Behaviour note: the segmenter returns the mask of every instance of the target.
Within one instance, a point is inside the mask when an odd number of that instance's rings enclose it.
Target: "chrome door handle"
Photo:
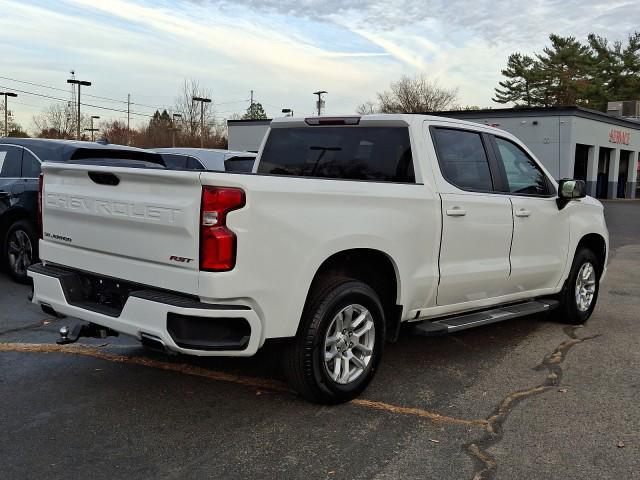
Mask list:
[[[446,211],[446,215],[449,216],[465,216],[467,212],[459,207],[456,206],[451,209],[447,209]]]
[[[531,215],[531,211],[523,208],[521,208],[515,212],[515,216],[520,217],[528,217]]]

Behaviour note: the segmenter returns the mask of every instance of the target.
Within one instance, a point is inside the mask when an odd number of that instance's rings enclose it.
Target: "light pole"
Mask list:
[[[181,120],[182,116],[181,114],[175,114],[174,112],[173,117],[173,126],[171,130],[172,130],[172,147],[175,148],[175,140],[176,132],[178,129],[176,126],[176,119],[180,118]]]
[[[201,135],[201,148],[204,148],[204,104],[206,103],[210,103],[211,99],[207,98],[197,97],[193,97],[191,100],[196,101],[201,103],[201,117],[200,119],[201,127],[200,131]]]
[[[286,115],[284,116],[289,116],[293,117],[294,116],[294,112],[293,109],[287,108],[283,109],[282,108],[282,113]]]
[[[91,128],[85,129],[83,130],[88,131],[92,132],[91,133],[91,140],[93,143],[94,139],[94,132],[98,131],[100,129],[95,128],[93,123],[94,119],[98,119],[101,117],[95,115],[90,117],[91,124]]]
[[[91,82],[86,81],[82,81],[74,79],[68,79],[67,82],[69,84],[76,84],[78,87],[77,111],[77,140],[81,139],[80,112],[81,102],[80,104],[81,94],[81,86],[91,86]]]
[[[318,91],[313,93],[313,94],[318,96],[317,104],[317,108],[318,116],[321,116],[321,112],[323,104],[322,95],[328,93],[327,91],[321,90],[323,91]]]
[[[8,135],[8,108],[7,97],[15,97],[19,96],[15,93],[11,92],[0,92],[0,95],[4,95],[5,98],[4,105],[5,112],[4,117],[5,126],[4,131],[4,136],[7,137]]]

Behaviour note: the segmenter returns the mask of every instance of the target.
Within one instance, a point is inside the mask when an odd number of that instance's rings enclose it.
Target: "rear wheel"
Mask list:
[[[317,286],[304,311],[297,337],[287,348],[285,356],[285,373],[291,386],[306,399],[319,403],[334,404],[349,401],[361,393],[371,380],[382,355],[385,333],[385,323],[382,305],[375,291],[365,283],[345,278],[327,280]]]
[[[555,316],[557,320],[565,323],[577,325],[586,322],[591,315],[595,307],[599,291],[599,280],[601,269],[597,258],[591,250],[584,248],[576,252],[568,279],[564,289],[559,296],[560,305],[555,312]]]
[[[11,225],[7,232],[4,243],[4,249],[3,253],[6,265],[11,276],[17,281],[21,283],[28,283],[29,279],[27,275],[27,268],[38,259],[37,245],[37,240],[34,227],[28,221],[20,220]]]

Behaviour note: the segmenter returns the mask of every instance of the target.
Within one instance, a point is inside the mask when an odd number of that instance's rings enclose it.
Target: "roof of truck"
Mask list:
[[[296,126],[303,127],[310,125],[306,122],[316,120],[329,122],[333,119],[359,119],[357,125],[372,124],[390,125],[397,124],[411,125],[417,122],[432,121],[442,122],[443,120],[470,126],[477,128],[479,124],[476,122],[467,121],[454,118],[447,118],[443,115],[415,114],[373,114],[369,115],[341,115],[317,117],[284,117],[273,119],[271,123],[272,128],[292,127]]]

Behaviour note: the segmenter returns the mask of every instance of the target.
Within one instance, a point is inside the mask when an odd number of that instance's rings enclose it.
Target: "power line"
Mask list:
[[[26,81],[4,76],[0,76],[0,79],[2,79],[25,84],[67,93],[68,90],[38,83]],[[85,93],[85,96],[109,102],[127,104],[127,100],[125,100]],[[136,102],[131,102],[131,105],[139,106],[154,109],[171,109],[171,107],[165,104],[159,105],[152,105]],[[247,99],[240,100],[237,100],[221,102],[212,102],[216,105],[222,105],[238,103],[244,103],[250,101]],[[163,96],[163,98],[168,98],[167,96]],[[143,95],[135,95],[138,96],[145,96]],[[151,95],[146,97],[152,97]]]
[[[36,96],[44,98],[52,99],[58,101],[67,103],[68,99],[61,98],[39,93],[31,92],[9,87],[0,86],[0,88],[6,89],[28,95]],[[103,106],[86,103],[81,103],[82,107],[83,106],[122,113],[127,113],[127,110],[121,110]],[[146,114],[132,111],[131,114],[134,115],[149,117],[153,118],[153,115]]]

